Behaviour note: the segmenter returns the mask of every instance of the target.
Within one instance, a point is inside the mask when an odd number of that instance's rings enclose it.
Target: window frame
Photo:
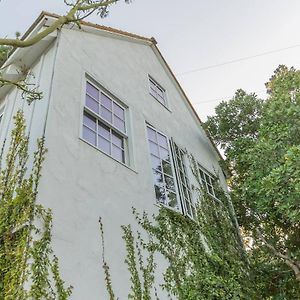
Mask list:
[[[106,155],[125,166],[128,167],[130,162],[129,155],[128,128],[128,106],[122,102],[115,96],[100,84],[86,76],[84,80],[83,99],[83,107],[81,113],[80,137],[83,141],[99,151]],[[102,136],[103,139],[107,140],[110,144],[110,151],[109,153],[105,151],[98,146],[99,135],[99,128],[101,125],[109,128],[110,136],[109,140]],[[101,103],[101,93],[106,97],[108,97],[112,104],[111,112],[112,116],[112,122],[107,121],[101,114],[101,106],[103,106]],[[119,116],[115,116],[114,111],[114,103],[118,106],[123,109],[124,115],[124,131],[123,131],[116,127],[113,123],[114,118]],[[96,135],[95,145],[92,143],[83,136],[83,127],[87,127],[88,129],[93,131]],[[86,103],[86,97],[87,95],[95,101],[97,101],[99,106],[98,113],[89,108]],[[113,145],[114,145],[123,151],[124,160],[120,160],[112,155],[112,149]],[[95,119],[96,129],[90,128],[88,125],[84,124],[84,118],[85,114]],[[87,84],[91,85],[98,90],[99,96],[99,100],[95,99],[91,94],[87,92]],[[122,139],[123,144],[123,148],[113,144],[113,133],[120,136]]]
[[[214,181],[217,180],[216,176],[213,175],[208,171],[198,162],[196,162],[197,166],[197,173],[200,185],[201,185],[201,187],[205,189],[205,192],[207,192],[209,196],[214,197],[212,198],[219,199],[216,197],[214,185]],[[203,173],[204,177],[201,176],[201,172]],[[207,177],[209,178],[209,182],[207,182]],[[212,192],[211,194],[210,189],[211,187]]]
[[[1,106],[0,104],[0,128],[2,123],[3,123],[3,119],[6,105],[5,101],[4,104],[3,102]]]
[[[187,150],[181,147],[172,139],[170,140],[173,153],[174,151],[173,156],[174,162],[177,181],[177,184],[179,188],[180,198],[182,210],[182,213],[194,220],[196,216],[196,205],[194,199],[191,185],[190,180],[188,173],[187,168],[188,167],[184,158],[184,157],[187,153]],[[181,171],[183,171],[183,175],[184,177],[185,183],[182,182],[182,178],[180,174]],[[187,188],[187,194],[188,196],[186,198],[183,188]],[[191,214],[189,212],[187,208],[187,204],[191,205],[190,206]],[[180,161],[178,160],[177,149],[178,149],[180,157]],[[181,167],[180,168],[179,163],[181,163]]]
[[[148,146],[148,154],[151,172],[151,175],[153,184],[156,203],[157,205],[161,205],[167,208],[175,211],[178,212],[182,211],[181,202],[179,194],[179,190],[176,176],[176,172],[174,164],[173,155],[171,147],[170,140],[167,135],[162,132],[152,125],[147,122],[146,123],[145,129],[146,133],[146,138]],[[151,157],[152,155],[155,156],[162,160],[161,157],[156,156],[151,153],[150,148],[149,140],[148,133],[148,128],[149,128],[153,130],[157,133],[165,137],[167,140],[168,149],[170,158],[170,162],[172,173],[172,178],[174,182],[174,189],[173,193],[175,193],[176,197],[176,207],[169,206],[168,203],[170,202],[164,203],[162,202],[157,199],[155,189],[156,183],[153,177],[153,173],[154,169],[152,164]],[[165,183],[165,179],[162,180],[164,180],[164,188],[166,200],[168,198],[167,194],[168,190]],[[163,176],[163,179],[164,177],[164,172],[162,169],[160,172]]]
[[[166,89],[161,86],[152,76],[148,74],[148,78],[149,94],[154,98],[162,105],[166,108],[169,109],[169,107],[168,102]],[[160,97],[156,91],[154,93],[153,90],[151,87],[151,82],[156,88],[162,92],[163,96],[164,97]],[[162,99],[163,101],[159,100]]]

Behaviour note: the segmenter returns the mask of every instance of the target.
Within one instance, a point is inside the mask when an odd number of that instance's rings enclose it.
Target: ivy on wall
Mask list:
[[[34,159],[32,169],[28,170],[28,163],[29,157],[28,148],[29,138],[26,134],[25,120],[22,111],[18,111],[14,119],[15,126],[11,133],[9,148],[4,163],[0,171],[0,299],[7,300],[24,300],[29,299],[40,300],[67,300],[71,293],[72,287],[66,287],[59,273],[58,258],[54,256],[51,246],[51,239],[52,217],[51,211],[36,203],[42,164],[46,151],[43,139],[38,140],[37,150],[34,154]]]
[[[155,287],[155,280],[154,276],[156,264],[153,258],[157,255],[163,256],[168,263],[163,275],[163,282],[160,286],[162,290],[169,298],[181,300],[234,299],[258,299],[253,291],[252,281],[249,274],[249,268],[244,249],[235,222],[230,200],[222,188],[215,186],[217,197],[212,197],[202,191],[198,192],[199,198],[196,216],[193,220],[171,209],[161,207],[158,214],[150,217],[145,211],[142,215],[133,208],[133,213],[140,229],[134,234],[130,225],[122,227],[127,256],[125,260],[131,277],[131,291],[127,299],[143,300],[159,299]],[[190,164],[193,168],[193,158]],[[113,285],[109,285],[110,292]],[[102,241],[103,239],[103,226],[102,228]],[[147,236],[147,240],[141,237]],[[147,267],[143,267],[146,262]]]

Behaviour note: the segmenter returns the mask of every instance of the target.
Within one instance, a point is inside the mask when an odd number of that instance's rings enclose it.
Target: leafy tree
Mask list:
[[[276,278],[277,285],[281,290],[271,288],[272,282],[264,282],[269,286],[271,294],[281,295],[279,299],[296,299],[300,291],[300,164],[300,71],[280,65],[266,85],[269,96],[266,101],[258,100],[254,93],[249,95],[241,90],[237,91],[235,97],[227,102],[222,102],[216,109],[216,116],[209,117],[205,125],[218,145],[225,150],[226,162],[231,171],[230,185],[232,198],[244,233],[251,236],[253,258],[257,259],[255,266],[258,273],[268,275],[272,278]],[[258,262],[263,264],[260,270]],[[294,288],[287,291],[289,285]]]

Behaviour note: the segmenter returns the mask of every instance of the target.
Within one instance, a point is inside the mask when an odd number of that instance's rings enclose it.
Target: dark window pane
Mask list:
[[[158,141],[159,145],[167,149],[168,149],[168,147],[167,138],[164,136],[158,133],[157,136]]]
[[[83,126],[83,139],[92,144],[96,146],[96,133],[90,129],[85,126]]]
[[[149,140],[150,152],[150,153],[156,155],[154,156],[159,156],[158,147],[158,145],[150,141]]]
[[[110,128],[107,126],[103,124],[99,123],[98,124],[98,134],[100,134],[100,135],[108,140],[110,140]]]
[[[204,179],[205,179],[204,174],[204,173],[201,169],[199,170],[201,178]]]
[[[164,173],[169,175],[172,176],[172,169],[171,164],[167,161],[162,160],[164,161],[162,161],[163,171]]]
[[[187,201],[185,201],[187,212],[187,213],[189,216],[193,216],[191,206],[189,202]]]
[[[164,92],[161,88],[157,87],[157,92],[158,96],[160,96],[163,100],[164,98]]]
[[[149,81],[150,83],[150,89],[151,87],[154,91],[156,88],[156,86],[154,82],[150,79]]]
[[[210,184],[210,178],[206,173],[205,176],[206,182]]]
[[[124,148],[123,143],[123,137],[122,137],[114,132],[112,132],[112,143],[119,147],[120,148]]]
[[[117,117],[115,115],[114,118],[114,123],[115,127],[122,131],[123,132],[125,132],[125,122]]]
[[[210,194],[214,195],[213,187],[212,186],[208,184],[207,187],[208,187],[208,191]]]
[[[90,115],[85,112],[84,113],[83,120],[83,124],[89,127],[95,131],[96,131],[96,118],[94,118],[94,117]]]
[[[117,104],[115,103],[113,103],[113,108],[114,114],[120,118],[121,120],[125,121],[124,109]]]
[[[105,139],[100,136],[98,136],[98,147],[103,151],[108,154],[110,154],[111,150],[110,152],[110,143],[109,141]]]
[[[180,180],[184,183],[184,181],[185,177],[183,172],[181,171],[179,172],[180,176]]]
[[[122,162],[124,162],[124,152],[123,150],[119,148],[114,145],[112,145],[112,156],[116,159]]]
[[[154,185],[156,198],[158,203],[166,204],[166,196],[164,188],[162,186]]]
[[[167,149],[160,147],[160,155],[161,159],[168,161],[169,159],[169,151]]]
[[[163,186],[164,182],[163,180],[163,176],[162,173],[156,170],[153,170],[153,173],[155,184],[159,186]]]
[[[163,171],[161,169],[161,160],[157,157],[153,155],[151,155],[152,168],[159,171]]]
[[[108,109],[101,105],[101,116],[107,121],[111,123],[112,123],[112,114]]]
[[[156,136],[156,132],[152,129],[148,127],[147,128],[148,136],[149,140],[156,142],[157,142]]]
[[[168,206],[172,207],[173,208],[177,208],[178,206],[177,201],[176,194],[173,192],[168,191]]]
[[[101,95],[101,104],[109,110],[112,111],[112,100],[104,94],[102,92]]]
[[[92,98],[90,96],[86,95],[86,106],[93,111],[98,114],[99,114],[99,103]]]
[[[181,188],[183,189],[184,197],[188,199],[189,199],[189,196],[187,188],[184,186]]]
[[[166,175],[165,176],[166,188],[171,190],[174,191],[175,191],[175,187],[173,178]]]
[[[98,89],[97,89],[92,85],[88,82],[87,81],[86,88],[86,92],[91,96],[97,100],[99,100],[99,93]]]
[[[155,99],[159,98],[158,97],[156,91],[152,89],[150,89],[150,93],[153,97],[154,96]]]

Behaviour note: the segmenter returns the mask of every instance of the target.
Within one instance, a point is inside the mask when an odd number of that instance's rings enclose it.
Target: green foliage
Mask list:
[[[164,282],[162,286],[169,294],[174,295],[178,300],[225,299],[248,299],[250,291],[250,279],[247,274],[247,266],[243,259],[242,251],[235,228],[231,220],[230,214],[225,203],[212,198],[208,195],[204,195],[197,209],[197,215],[196,220],[192,220],[179,213],[165,208],[161,208],[159,214],[151,221],[146,213],[141,216],[135,213],[138,222],[147,233],[152,237],[151,248],[165,257],[169,263],[169,265],[164,275]],[[224,202],[228,201],[224,194]]]
[[[58,260],[53,255],[51,247],[51,237],[52,215],[50,210],[46,210],[40,205],[36,204],[36,200],[41,172],[41,168],[45,154],[44,139],[38,140],[38,148],[34,155],[34,160],[31,172],[27,169],[29,155],[28,152],[28,144],[29,140],[25,133],[25,121],[22,113],[20,110],[15,117],[15,127],[12,132],[10,144],[5,162],[5,168],[2,168],[0,174],[0,228],[0,299],[6,300],[47,299],[51,299],[67,300],[71,292],[71,288],[65,288],[64,283],[60,277],[58,267]]]
[[[280,65],[267,84],[269,96],[267,100],[263,102],[259,101],[251,95],[244,94],[243,98],[248,104],[236,103],[236,96],[226,104],[222,103],[216,109],[217,116],[211,117],[206,124],[216,142],[224,147],[227,158],[227,163],[233,172],[230,181],[232,190],[231,194],[240,223],[243,227],[244,232],[253,239],[252,259],[262,261],[263,274],[267,270],[266,274],[271,277],[265,280],[266,290],[270,290],[270,296],[274,299],[296,299],[300,292],[300,200],[299,196],[300,184],[300,71]],[[277,289],[269,289],[270,282],[277,282],[281,277],[281,292]],[[254,261],[258,274],[261,271],[257,268],[258,264]],[[248,125],[241,128],[239,122]],[[222,125],[224,120],[228,127]],[[236,113],[230,115],[231,110]],[[237,120],[230,123],[230,119]],[[260,277],[263,283],[265,278]],[[224,110],[224,104],[228,109]]]
[[[99,225],[101,241],[102,249],[102,267],[104,271],[106,288],[109,296],[109,300],[115,300],[116,298],[113,289],[111,277],[109,267],[107,261],[106,263],[105,254],[105,246],[104,233],[103,224],[101,218],[99,218]]]
[[[4,63],[7,58],[8,54],[11,49],[12,48],[4,45],[2,45],[4,46],[0,45],[0,66]]]
[[[158,255],[167,261],[168,265],[163,275],[164,280],[160,287],[170,296],[180,300],[235,299],[258,299],[253,292],[252,280],[249,276],[247,263],[244,259],[244,250],[241,245],[230,208],[230,201],[222,189],[218,189],[218,199],[202,193],[199,200],[201,200],[197,208],[197,218],[193,220],[175,211],[161,207],[158,214],[151,217],[145,212],[141,215],[133,208],[133,213],[138,224],[142,229],[141,233],[137,232],[137,238],[135,238],[130,225],[122,226],[127,255],[125,260],[131,277],[131,292],[128,297],[129,299],[148,300],[158,297],[156,292],[151,294],[154,284],[155,263],[154,256]],[[147,235],[147,240],[140,238]],[[109,293],[111,285],[107,286]],[[143,258],[147,254],[147,259]]]
[[[121,226],[124,235],[122,237],[125,243],[127,256],[124,261],[128,268],[128,270],[131,276],[130,278],[131,284],[128,299],[141,300],[151,300],[152,294],[154,294],[158,300],[155,287],[153,287],[154,283],[154,274],[156,266],[154,259],[154,249],[148,245],[151,244],[144,241],[139,232],[136,233],[136,238],[130,225],[125,226]],[[110,300],[115,300],[116,298],[113,289],[109,267],[105,258],[105,252],[104,235],[103,224],[100,217],[99,221],[102,245],[102,266],[104,271],[106,287]],[[147,258],[144,260],[143,253],[147,253]]]

